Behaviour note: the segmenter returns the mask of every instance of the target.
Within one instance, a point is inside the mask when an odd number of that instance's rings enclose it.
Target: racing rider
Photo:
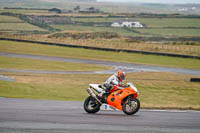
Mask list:
[[[103,94],[105,94],[105,92],[108,92],[113,89],[114,84],[115,85],[119,87],[123,87],[123,81],[124,81],[126,76],[125,72],[124,72],[121,70],[120,70],[115,74],[114,74],[107,79],[104,83],[104,86],[106,90],[101,92],[98,96],[101,97],[103,97]]]

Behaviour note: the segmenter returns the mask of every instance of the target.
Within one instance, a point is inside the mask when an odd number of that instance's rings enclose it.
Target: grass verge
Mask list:
[[[138,54],[119,52],[109,52],[103,51],[91,50],[75,48],[71,48],[54,46],[49,46],[37,44],[7,41],[0,41],[0,52],[18,53],[29,54],[44,55],[51,56],[64,57],[75,58],[86,59],[101,60],[108,61],[125,62],[143,64],[155,65],[173,67],[183,68],[200,69],[200,60],[196,59],[191,59],[181,58],[162,56],[150,55]]]
[[[64,75],[43,75],[39,74],[11,73],[0,73],[6,76],[10,76],[15,78],[17,82],[0,81],[0,97],[23,98],[40,99],[63,100],[83,101],[88,95],[85,89],[87,88],[89,83],[102,83],[111,75],[94,75],[90,74],[78,75],[70,75],[72,74]],[[142,73],[137,73],[127,74],[127,81],[133,81],[138,89],[140,93],[139,98],[140,99],[142,108],[153,108],[166,109],[164,108],[173,109],[191,109],[200,110],[200,84],[196,83],[188,82],[191,77],[190,75],[180,75],[172,73],[145,72]]]
[[[35,59],[26,59],[22,58],[6,57],[1,57],[0,55],[0,68],[13,69],[19,69],[44,70],[53,70],[70,71],[99,71],[103,70],[110,69],[109,67],[105,66],[93,65],[89,64],[77,63],[65,62],[55,61],[51,61]]]
[[[89,33],[89,32],[85,32],[81,31],[78,32],[74,31],[66,31],[64,32],[58,32],[54,34],[29,34],[21,36],[20,35],[2,34],[0,36],[5,37],[25,40],[29,40],[45,42],[61,43],[75,45],[79,45],[97,47],[105,48],[126,49],[130,50],[147,51],[155,52],[179,54],[188,55],[200,56],[200,44],[197,42],[190,42],[184,41],[186,42],[163,43],[141,42],[134,41],[134,40],[122,37],[118,38],[107,39],[99,38],[95,34],[97,33],[95,32],[90,32],[94,37],[96,36],[98,38],[92,39],[91,36],[87,39],[81,38],[80,34],[86,33],[85,35]],[[73,37],[64,37],[61,35],[65,35],[69,33],[70,34],[75,34]],[[80,38],[76,39],[74,37]],[[130,30],[132,29],[127,29]]]

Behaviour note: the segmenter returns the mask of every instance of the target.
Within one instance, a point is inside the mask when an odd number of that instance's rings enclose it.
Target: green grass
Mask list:
[[[39,99],[58,100],[75,100],[79,101],[83,100],[86,96],[85,91],[83,88],[83,86],[73,84],[73,87],[72,84],[68,82],[61,84],[54,84],[50,83],[46,84],[30,83],[13,83],[4,81],[0,81],[0,95],[1,97],[20,98]],[[65,78],[70,78],[70,76],[68,77],[62,77]],[[59,79],[62,80],[62,78]]]
[[[140,73],[128,74],[127,77],[127,81],[134,81],[137,88],[139,89],[140,93],[140,99],[143,107],[151,107],[151,106],[155,108],[185,108],[189,109],[192,108],[200,108],[200,84],[198,83],[193,83],[189,82],[191,77],[192,76],[186,75],[181,75],[170,73],[149,72],[144,72],[146,73]]]
[[[40,99],[62,100],[72,100],[81,101],[87,97],[86,88],[90,82],[98,83],[99,81],[99,77],[95,75],[83,75],[81,74],[77,75],[75,74],[71,75],[72,74],[64,75],[33,75],[21,74],[27,76],[16,76],[16,78],[17,82],[12,82],[0,81],[0,96],[3,97],[27,98]],[[103,78],[101,81],[103,82]]]
[[[16,17],[6,16],[0,15],[0,31],[12,32],[14,33],[16,31],[46,31],[46,30],[36,26],[26,23],[18,18]]]
[[[143,24],[144,24],[148,27],[200,27],[200,19],[184,18],[131,18],[129,19],[134,19],[139,21]],[[123,18],[114,18],[104,17],[102,18],[74,18],[75,21],[82,22],[99,22],[97,23],[106,22],[110,22],[117,21],[121,19],[125,19]]]
[[[12,23],[16,23],[23,22],[23,21],[16,17],[8,16],[6,16],[0,15],[0,23],[8,23],[6,22]]]
[[[17,82],[0,81],[0,97],[25,98],[39,99],[62,100],[66,100],[83,101],[88,95],[86,89],[90,83],[97,83],[101,84],[111,75],[89,75],[91,74],[83,75],[47,75],[16,74],[10,74],[5,74],[3,75],[11,76],[15,78]],[[141,73],[127,74],[127,82],[132,81],[134,82],[140,93],[139,98],[141,102],[141,106],[144,108],[162,108],[185,109],[196,109],[200,110],[200,83],[192,83],[188,80],[192,77],[188,75],[181,75],[170,73],[146,72]]]
[[[167,37],[165,36],[172,37],[187,37],[200,36],[200,29],[192,28],[190,29],[186,27],[200,27],[200,19],[184,19],[183,23],[181,23],[181,19],[177,19],[169,21],[170,20],[166,19],[168,21],[157,21],[149,18],[149,20],[144,20],[148,22],[149,23],[144,23],[141,21],[143,24],[147,24],[148,27],[153,27],[152,29],[140,28],[129,28],[129,30],[125,29],[127,28],[123,28],[103,27],[86,26],[78,25],[50,25],[53,27],[59,29],[63,31],[80,31],[99,32],[104,32],[108,31],[111,32],[115,32],[122,36],[162,36]],[[180,27],[178,28],[162,28],[164,27]],[[86,21],[88,19],[86,18],[80,18],[84,20],[81,21]],[[101,18],[95,18],[94,21],[97,21]],[[92,18],[88,18],[90,21],[92,20]],[[104,22],[105,18],[102,18],[103,20]]]
[[[75,48],[71,48],[54,46],[49,46],[37,44],[27,43],[18,42],[6,41],[0,41],[0,52],[20,53],[29,54],[44,55],[62,57],[76,58],[87,59],[102,60],[107,61],[126,62],[142,64],[146,64],[162,66],[185,68],[200,69],[200,60],[196,59],[192,59],[180,58],[163,56],[149,55],[131,53],[117,52],[109,52],[103,51],[91,50]]]
[[[193,36],[200,36],[200,29],[192,28],[194,29],[186,29],[189,27],[195,27],[200,28],[200,19],[182,18],[161,18],[163,19],[157,18],[131,18],[137,20],[144,24],[148,27],[154,28],[156,29],[144,29],[139,28],[135,29],[136,28],[131,28],[131,30],[127,30],[123,28],[100,27],[98,27],[80,26],[68,25],[54,25],[53,27],[63,30],[67,30],[84,31],[90,31],[94,32],[103,31],[110,31],[115,32],[123,36],[165,36],[163,37],[170,36],[175,37],[175,36],[179,37],[188,36],[192,37]],[[75,18],[75,21],[83,22],[87,23],[88,22],[111,22],[122,19],[123,18],[111,18],[107,17],[109,18]],[[166,28],[168,27],[175,27],[173,28]],[[137,33],[134,31],[137,31],[141,33]],[[131,31],[132,29],[132,33]]]
[[[105,22],[111,22],[116,21],[122,19],[120,18],[112,18],[106,17],[103,17],[99,18],[74,18],[75,21],[82,22],[87,22],[85,23],[90,22],[94,22],[98,23]]]
[[[119,35],[126,36],[134,36],[138,35],[138,34],[131,31],[127,30],[124,28],[120,28],[104,27],[97,27],[89,26],[73,25],[50,25],[53,27],[57,29],[59,29],[63,31],[81,31],[96,32],[115,32],[119,34]]]
[[[0,30],[3,31],[11,31],[9,30],[14,31],[46,31],[46,30],[36,26],[26,23],[0,23]]]
[[[13,13],[24,14],[28,14],[41,13],[48,13],[48,10],[31,10],[17,9],[0,9],[0,13],[7,12]]]
[[[162,36],[167,37],[165,36],[178,37],[188,36],[191,37],[198,36],[199,38],[200,34],[200,29],[165,29],[161,28],[159,29],[136,29],[136,31],[140,32],[142,34],[156,36]]]
[[[137,20],[138,20],[143,24],[147,25],[147,27],[200,27],[200,19],[182,18],[160,18],[162,19],[158,18],[137,18]]]
[[[25,70],[23,69],[40,70],[54,70],[71,71],[93,71],[104,70],[109,69],[109,67],[103,66],[92,65],[88,64],[76,63],[67,62],[51,61],[35,59],[26,59],[22,58],[6,57],[1,57],[0,55],[0,68],[13,69],[20,69]]]

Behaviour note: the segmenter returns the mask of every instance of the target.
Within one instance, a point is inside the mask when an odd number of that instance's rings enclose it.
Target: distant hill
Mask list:
[[[53,7],[60,8],[65,8],[74,7],[78,5],[76,4],[72,5],[66,4],[69,3],[86,3],[84,4],[91,3],[96,3],[96,0],[0,0],[0,8],[8,7],[11,8],[49,8],[47,9],[51,8],[55,8]]]
[[[33,3],[37,3],[41,0],[33,0],[35,1],[29,0],[0,0],[0,8],[9,7],[14,7],[12,8],[19,7],[30,7],[36,4]]]
[[[82,10],[83,9],[94,7],[101,10],[102,11],[112,13],[143,13],[164,14],[175,14],[173,13],[184,14],[186,15],[191,14],[200,15],[200,4],[165,4],[145,3],[116,3],[118,2],[112,3],[108,2],[102,3],[104,2],[98,2],[98,0],[0,0],[0,8],[8,7],[9,8],[24,8],[49,9],[54,8],[72,10],[77,6],[80,6]]]

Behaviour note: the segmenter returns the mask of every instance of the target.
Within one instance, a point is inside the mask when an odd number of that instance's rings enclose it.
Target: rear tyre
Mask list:
[[[85,100],[84,105],[84,110],[88,113],[93,113],[91,114],[98,112],[100,109],[100,102],[99,104],[97,100],[96,102],[96,98],[95,100],[92,96],[90,96]]]
[[[127,100],[123,103],[122,108],[123,112],[128,115],[132,115],[136,113],[136,111],[137,113],[140,108],[140,101],[138,99],[134,98],[131,97],[131,98],[127,98]],[[128,103],[128,99],[131,101],[129,102]]]

